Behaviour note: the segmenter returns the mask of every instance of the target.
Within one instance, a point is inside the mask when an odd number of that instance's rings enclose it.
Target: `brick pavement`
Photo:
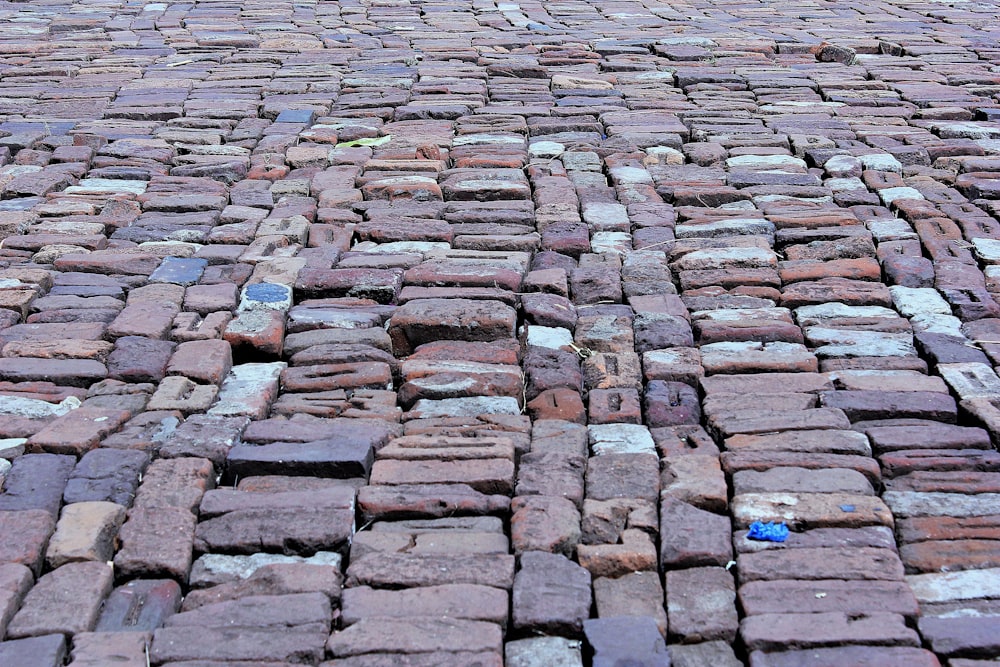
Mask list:
[[[986,667],[1000,661],[1000,221],[1000,6],[993,2],[539,2],[43,0],[0,4],[0,665],[26,667],[502,666]],[[784,543],[756,540],[747,532],[755,522],[784,522],[792,531]]]

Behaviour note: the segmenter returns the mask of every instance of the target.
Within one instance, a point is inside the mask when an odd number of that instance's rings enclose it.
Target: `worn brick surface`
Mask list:
[[[679,3],[354,2],[120,3],[51,0],[0,7],[0,566],[0,662],[27,666],[147,664],[199,666],[562,665],[955,665],[995,659],[1000,480],[1000,130],[996,3]],[[756,522],[783,522],[792,532],[783,543],[757,539]]]

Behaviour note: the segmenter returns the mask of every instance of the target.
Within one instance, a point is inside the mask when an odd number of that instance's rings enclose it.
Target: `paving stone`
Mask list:
[[[167,458],[194,457],[208,459],[217,466],[221,466],[230,450],[249,423],[249,417],[217,417],[198,414],[188,418],[167,436],[159,450],[160,457]]]
[[[752,493],[734,496],[732,503],[733,516],[738,527],[747,527],[755,521],[781,521],[793,526],[802,525],[813,527],[859,527],[865,525],[885,525],[892,528],[893,520],[888,507],[878,497],[840,493]]]
[[[872,495],[874,491],[871,482],[861,473],[855,470],[839,469],[810,470],[799,467],[790,466],[771,468],[765,471],[743,470],[735,472],[732,476],[732,481],[734,497],[757,494],[764,496],[772,494],[776,496],[782,493],[797,494],[847,494]],[[741,502],[749,501],[753,504],[751,498],[741,498]],[[795,514],[794,510],[789,510],[789,514]],[[742,507],[741,512],[746,511],[746,507]]]
[[[670,637],[686,643],[719,640],[733,642],[739,625],[735,607],[736,591],[732,575],[724,569],[707,567],[668,571],[666,575],[666,606]]]
[[[677,667],[710,667],[708,666],[733,667],[742,663],[737,657],[728,643],[721,641],[711,641],[694,644],[673,644],[668,647],[671,658],[671,664]]]
[[[231,346],[224,341],[215,340],[191,341],[182,343],[175,348],[165,369],[165,374],[182,375],[196,381],[220,385],[228,374],[232,366],[232,353]]]
[[[329,628],[332,618],[332,611],[329,599],[320,592],[281,595],[249,596],[237,600],[206,604],[196,609],[183,611],[168,617],[163,627],[199,627],[203,628],[230,627],[280,628],[292,631],[323,630]]]
[[[414,520],[399,522],[383,522],[375,524],[370,531],[355,537],[352,541],[351,557],[358,558],[377,553],[409,553],[415,555],[480,554],[506,554],[509,549],[508,541],[495,517],[464,517],[447,519]]]
[[[578,507],[582,504],[585,491],[584,475],[587,469],[587,459],[584,454],[571,451],[561,451],[557,449],[545,447],[541,441],[532,451],[521,457],[515,493],[519,496],[551,495],[568,499]],[[586,436],[578,439],[586,449]],[[549,423],[561,423],[556,421]]]
[[[847,429],[850,423],[846,414],[839,408],[824,407],[812,409],[762,411],[758,410],[741,410],[730,413],[718,413],[710,415],[708,421],[708,429],[724,438],[740,435],[756,435],[778,431],[806,431]]]
[[[778,342],[769,343],[751,342],[721,342],[704,345],[700,349],[706,374],[718,374],[764,372],[815,372],[818,368],[816,357],[801,344]]]
[[[86,561],[110,561],[114,552],[114,544],[118,530],[125,519],[125,509],[120,505],[109,502],[96,501],[71,504],[64,507],[54,533],[50,539],[46,552],[46,562],[53,570],[69,562]]]
[[[590,586],[590,574],[561,555],[538,552],[524,552],[520,559],[521,568],[515,578],[513,592],[513,624],[515,628],[532,629],[539,631],[578,636],[581,632],[592,602]]]
[[[774,451],[824,453],[870,456],[872,449],[867,436],[853,431],[831,430],[806,430],[756,435],[744,434],[736,435],[726,439],[725,444],[727,450],[736,451]]]
[[[882,647],[850,645],[832,648],[819,648],[771,652],[765,651],[755,651],[750,654],[750,664],[754,667],[790,667],[794,665],[856,665],[860,667],[874,667],[878,665],[894,666],[935,667],[940,664],[936,656],[928,650],[910,647]]]
[[[598,578],[593,580],[594,597],[598,617],[603,618],[622,616],[647,616],[655,619],[661,635],[665,635],[667,630],[667,615],[663,607],[663,590],[658,575],[654,572],[633,572],[617,578]]]
[[[464,583],[490,586],[508,589],[512,588],[514,577],[514,557],[501,554],[437,555],[380,554],[369,555],[352,562],[348,569],[347,586],[366,585],[376,588],[391,588],[440,585],[450,583]]]
[[[653,570],[656,566],[656,548],[648,534],[641,530],[627,529],[621,532],[618,544],[582,544],[577,546],[577,556],[579,563],[595,576],[621,576],[630,572]]]
[[[996,616],[986,616],[978,618],[954,618],[932,617],[921,619],[918,627],[935,652],[947,656],[956,656],[990,658],[996,655],[996,628],[998,620]]]
[[[649,381],[654,380],[662,380],[666,382],[683,382],[692,386],[697,387],[704,372],[700,362],[700,352],[694,348],[670,348],[672,349],[648,351],[642,355],[642,365],[644,377]]]
[[[21,607],[8,624],[7,636],[13,638],[48,635],[54,633],[73,634],[91,630],[95,625],[102,602],[111,590],[113,576],[110,568],[106,562],[80,562],[66,564],[41,577],[25,597]]]
[[[373,589],[365,586],[347,589],[342,600],[342,622],[345,627],[372,617],[408,619],[422,616],[471,620],[490,622],[505,628],[507,622],[508,602],[506,593],[496,588],[464,584],[446,584],[439,586],[394,591]]]
[[[741,554],[738,558],[740,583],[755,581],[784,579],[789,572],[795,572],[798,579],[806,580],[823,579],[894,581],[900,581],[902,577],[902,566],[894,550],[868,547],[855,548],[843,547],[818,547],[797,549],[778,550]]]
[[[82,407],[55,420],[31,437],[26,444],[29,450],[36,453],[67,454],[82,454],[96,447],[102,438],[115,431],[130,418],[131,414],[124,410],[115,410],[87,407]]]
[[[511,667],[579,667],[583,665],[580,642],[560,637],[544,636],[510,641],[505,644],[505,663]]]
[[[482,493],[465,484],[415,484],[413,485],[367,486],[359,490],[357,501],[358,507],[368,520],[376,518],[389,519],[424,517],[439,517],[457,515],[481,515],[505,512],[510,508],[510,498],[505,495],[491,495]]]
[[[588,426],[588,434],[593,454],[598,456],[606,454],[641,454],[654,452],[654,443],[646,428],[638,425],[620,424],[603,424]]]
[[[71,503],[98,501],[108,501],[127,507],[131,505],[141,476],[149,461],[149,457],[144,451],[116,450],[100,448],[89,452],[80,459],[66,485],[63,496],[64,502]]]
[[[201,412],[207,409],[214,403],[218,393],[218,388],[211,385],[200,385],[184,377],[176,376],[163,378],[147,405],[150,410],[174,410],[186,413]]]
[[[998,563],[995,540],[983,539],[964,539],[960,541],[927,540],[913,544],[905,544],[900,551],[900,556],[908,572],[929,572],[980,567],[992,567]]]
[[[95,627],[95,632],[114,634],[125,632],[134,633],[141,637],[150,638],[143,633],[151,632],[162,625],[164,619],[173,614],[179,609],[181,600],[181,590],[179,585],[171,580],[137,579],[115,588],[106,599]]]
[[[57,667],[64,664],[68,649],[66,636],[62,634],[49,634],[39,636],[8,640],[0,643],[0,658],[6,663],[21,665],[28,667]]]
[[[17,458],[5,476],[4,488],[0,498],[0,511],[33,510],[45,510],[55,517],[58,513],[63,492],[75,464],[75,459],[68,454],[27,454]]]
[[[659,551],[668,576],[727,566],[735,551],[748,614],[738,648],[752,666],[993,664],[979,624],[998,615],[992,584],[1000,468],[996,384],[998,160],[992,34],[979,5],[908,5],[905,12],[834,12],[709,2],[693,13],[676,6],[430,6],[346,5],[315,15],[281,0],[262,10],[147,3],[142,12],[67,0],[40,19],[32,5],[11,5],[0,131],[0,472],[4,559],[40,574],[61,504],[113,503],[130,513],[120,532],[117,577],[170,576],[192,610],[212,604],[235,620],[240,598],[318,593],[339,608],[341,560],[351,547],[351,585],[370,584],[374,595],[419,597],[419,587],[486,585],[497,605],[481,619],[366,615],[332,637],[324,614],[316,631],[140,627],[173,611],[171,594],[139,593],[151,616],[69,642],[60,636],[0,642],[0,664],[143,664],[150,631],[151,664],[203,667],[314,664],[335,667],[607,663],[666,664],[659,581],[629,610],[627,585],[648,575]],[[616,584],[580,617],[599,622],[585,651],[579,638],[504,636],[515,561],[503,532],[468,527],[507,524],[515,554],[551,551]],[[728,640],[671,645],[674,665],[738,665]],[[347,514],[326,523],[309,513],[333,486],[357,494],[357,537]],[[278,538],[313,525],[339,535],[309,558],[261,552],[305,549]],[[783,544],[747,539],[746,523],[781,516],[796,529]],[[246,554],[204,553],[190,566],[203,497],[202,531]],[[263,510],[289,513],[285,521],[212,530]],[[941,656],[916,646],[913,630],[936,620],[924,638]],[[921,607],[904,591],[903,575],[919,592]],[[663,37],[667,22],[684,35]]]
[[[912,588],[914,594],[921,603],[928,604],[969,600],[980,598],[995,598],[997,568],[985,568],[987,569],[940,573],[915,574],[906,577],[907,584]]]
[[[902,617],[891,613],[875,612],[852,617],[842,613],[824,613],[805,616],[793,614],[767,614],[748,617],[741,622],[740,634],[751,650],[783,648],[819,648],[830,644],[853,643],[880,646],[917,646],[918,640],[915,632],[904,625]],[[806,637],[798,636],[804,624],[816,625],[815,630]],[[796,638],[782,635],[795,627]]]
[[[168,506],[155,506],[147,508],[134,508],[119,532],[120,547],[114,558],[115,571],[124,576],[167,576],[186,582],[190,568],[196,519],[187,509]]]
[[[194,535],[194,548],[201,552],[234,553],[254,553],[260,550],[276,551],[287,554],[309,555],[321,550],[337,550],[343,548],[349,540],[353,527],[354,488],[348,487],[332,487],[324,491],[259,493],[222,489],[207,492],[201,503],[200,514],[201,518]]]
[[[12,563],[5,563],[0,568],[0,628],[5,634],[7,624],[21,605],[24,596],[34,583],[31,571],[23,565]]]
[[[151,660],[159,664],[197,660],[287,662],[317,661],[323,657],[323,647],[328,633],[313,631],[302,632],[290,631],[284,632],[255,628],[201,628],[194,630],[188,627],[160,628],[154,634],[150,652]]]
[[[660,566],[685,567],[716,565],[725,566],[732,558],[732,551],[729,521],[727,517],[704,511],[686,503],[665,495],[661,500],[660,521]]]
[[[206,490],[213,488],[215,483],[214,469],[209,460],[194,458],[183,458],[170,460],[157,460],[147,468],[135,500],[135,508],[140,509],[153,509],[163,507],[183,509],[191,514],[195,513]]]
[[[480,341],[490,341],[514,336],[515,311],[497,302],[473,302],[461,299],[429,299],[408,302],[396,310],[390,321],[389,333],[398,352],[404,353],[423,343],[452,339]]]
[[[319,552],[309,557],[259,553],[248,555],[203,554],[196,559],[192,566],[190,584],[195,588],[211,587],[201,591],[204,595],[198,595],[192,590],[185,599],[185,608],[191,608],[212,600],[232,599],[250,594],[265,594],[269,591],[276,590],[283,593],[317,591],[324,592],[334,600],[339,598],[341,579],[339,568],[342,560],[341,554],[332,552]],[[297,584],[288,579],[293,576],[301,576],[301,581]]]
[[[28,566],[36,575],[40,574],[47,544],[56,526],[55,515],[45,510],[0,511],[0,523],[4,526],[5,534],[17,537],[4,541],[0,554],[0,561]]]
[[[51,381],[72,386],[86,386],[93,382],[99,381],[108,376],[107,367],[99,361],[86,359],[44,359],[6,358],[0,360],[0,374],[8,381]]]
[[[819,397],[824,406],[843,410],[852,421],[859,421],[891,417],[924,419],[954,423],[956,419],[957,409],[951,396],[936,392],[846,391],[823,392]]]
[[[586,470],[586,497],[598,500],[606,500],[616,498],[637,498],[654,501],[659,494],[658,463],[656,455],[652,453],[607,453],[592,457],[588,460]]]
[[[641,385],[641,370],[639,357],[631,352],[605,353],[599,353],[590,355],[585,359],[582,367],[584,384],[588,389],[623,388],[634,388],[638,389]]]
[[[502,637],[500,627],[492,623],[455,619],[410,619],[406,620],[373,618],[360,621],[346,629],[333,634],[327,643],[327,651],[331,656],[340,658],[373,653],[417,654],[421,653],[490,652],[501,653]]]
[[[990,493],[970,495],[931,492],[915,493],[894,491],[885,493],[883,498],[888,506],[892,509],[894,516],[903,518],[924,516],[955,517],[965,517],[986,516],[994,513],[989,510],[989,505],[997,494]]]
[[[637,664],[664,667],[670,664],[669,653],[653,619],[648,617],[625,617],[618,617],[591,619],[583,623],[587,641],[594,651],[593,664],[597,667],[603,667],[617,664],[623,660],[633,661]]]
[[[167,362],[175,346],[172,342],[147,339],[140,336],[122,336],[116,340],[114,349],[107,357],[109,377],[128,382],[157,382],[165,375]]]
[[[278,390],[278,382],[281,372],[287,366],[283,361],[272,363],[251,363],[234,366],[219,390],[218,399],[207,414],[225,417],[246,416],[257,419],[264,417]]]
[[[701,382],[702,388],[706,394],[718,393],[741,394],[769,394],[789,392],[808,393],[816,393],[826,390],[832,390],[833,386],[829,377],[816,373],[763,373],[748,375],[721,375],[704,378]]]
[[[460,483],[465,484],[478,491],[492,495],[510,494],[513,490],[514,478],[514,465],[512,460],[496,458],[482,458],[472,460],[446,461],[406,461],[383,459],[375,462],[371,471],[371,482],[375,484],[402,485],[426,483],[433,484]]]
[[[92,633],[79,633],[74,636],[70,664],[79,667],[97,667],[108,664],[139,665],[145,663],[146,650],[151,639],[150,633],[132,632],[94,632]]]
[[[883,425],[876,421],[865,427],[865,432],[871,440],[874,451],[878,454],[912,448],[918,449],[989,448],[989,437],[983,430],[970,427],[964,427],[927,420],[894,424],[890,422]]]
[[[580,539],[580,513],[575,504],[567,498],[547,496],[521,496],[514,499],[511,504],[511,541],[516,555],[529,551],[542,551],[562,554],[571,558]]]
[[[586,544],[616,544],[626,529],[643,531],[650,533],[654,532],[657,524],[656,504],[648,500],[619,498],[608,500],[596,500],[588,499],[584,502],[582,523],[581,521],[582,542]]]

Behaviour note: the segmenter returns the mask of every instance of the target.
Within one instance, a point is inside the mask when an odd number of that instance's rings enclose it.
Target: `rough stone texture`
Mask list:
[[[196,522],[195,516],[183,508],[158,507],[147,509],[133,509],[119,533],[121,545],[114,558],[115,570],[126,576],[172,577],[186,583],[192,561],[192,547]]]
[[[728,518],[705,511],[666,495],[661,502],[660,517],[660,561],[662,567],[687,567],[709,565],[726,565],[732,558],[731,528]]]
[[[505,664],[509,667],[581,667],[583,663],[580,642],[560,637],[538,637],[511,641],[505,644]]]
[[[238,627],[234,628],[206,628],[174,627],[158,629],[154,634],[150,652],[151,660],[158,664],[198,660],[280,662],[299,664],[317,661],[323,656],[323,647],[328,633],[321,631],[290,631],[276,632],[267,629]]]
[[[0,659],[6,664],[22,665],[26,667],[58,667],[63,665],[68,652],[67,639],[63,634],[49,634],[40,636],[0,642]]]
[[[118,504],[98,501],[71,504],[64,508],[46,552],[46,561],[49,567],[56,568],[66,563],[76,561],[101,561],[106,562],[112,559],[118,531],[125,518],[125,509]]]
[[[989,658],[995,657],[999,651],[997,630],[1000,619],[994,615],[975,618],[955,618],[933,617],[921,619],[919,626],[920,632],[929,643],[932,650],[939,655],[968,657]]]
[[[61,633],[69,635],[92,630],[97,620],[101,605],[112,588],[112,569],[104,562],[82,562],[67,564],[41,577],[25,597],[20,609],[8,624],[7,635],[14,638]]]
[[[23,565],[9,563],[0,565],[0,630],[6,631],[6,626],[20,606],[24,595],[34,583],[32,575],[29,569]],[[0,633],[0,640],[4,637]]]
[[[99,448],[87,453],[80,459],[66,485],[63,495],[64,502],[69,503],[96,502],[112,502],[128,508],[132,503],[142,474],[149,462],[149,454],[140,450],[126,450]]]
[[[750,654],[750,664],[754,667],[798,667],[804,665],[853,665],[859,667],[911,667],[939,667],[941,663],[932,652],[920,648],[906,647],[842,646],[844,647],[769,652],[755,651]],[[953,660],[950,664],[957,665]]]
[[[672,639],[685,643],[719,640],[730,642],[735,638],[739,623],[735,608],[736,591],[732,575],[723,568],[691,568],[667,572],[666,577],[666,604],[669,632]]]
[[[580,513],[574,504],[566,498],[541,496],[524,496],[515,499],[512,504],[511,529],[511,540],[515,553],[523,553],[529,551],[544,551],[561,554],[571,557],[580,538]]]
[[[294,491],[267,493],[246,492],[219,489],[206,493],[201,505],[201,519],[194,533],[194,548],[200,552],[250,554],[262,551],[309,555],[318,551],[343,549],[350,537],[354,519],[354,489],[350,487],[333,487],[328,489],[306,492]]]
[[[721,641],[711,641],[694,644],[673,644],[668,647],[671,658],[671,664],[675,667],[735,667],[744,663],[737,658],[729,643]]]
[[[72,579],[75,597],[30,629],[52,635],[0,641],[0,663],[48,667],[144,663],[148,635],[153,667],[289,666],[368,667],[651,665],[687,665],[895,665],[963,667],[995,659],[1000,544],[1000,156],[997,2],[683,3],[352,2],[91,2],[4,3],[0,44],[0,625],[34,609],[63,573],[112,561],[118,587],[104,597],[92,591],[106,576]],[[756,521],[784,521],[792,532],[782,544],[750,537]],[[107,597],[95,626],[90,603]]]
[[[150,633],[142,632],[95,632],[91,633],[79,633],[74,636],[70,664],[76,667],[100,667],[113,664],[125,667],[140,667],[145,664],[147,648],[152,637]]]
[[[179,585],[171,580],[136,579],[113,590],[104,603],[95,631],[116,634],[120,632],[151,632],[162,625],[164,620],[178,610],[181,600],[181,590]]]
[[[750,650],[772,650],[786,648],[803,648],[835,646],[839,644],[864,644],[878,646],[917,646],[919,642],[916,632],[906,626],[902,616],[884,612],[850,615],[835,612],[814,614],[765,614],[745,618],[741,623],[740,633]]]
[[[43,510],[26,510],[22,511],[0,511],[0,523],[9,539],[0,541],[0,562],[21,564],[32,569],[36,575],[40,574],[48,542],[56,527],[56,520],[50,513]]]
[[[664,609],[663,592],[658,575],[654,572],[635,572],[616,578],[602,578],[594,579],[593,584],[595,603],[598,617],[604,618],[618,616],[647,616],[655,619],[661,635],[665,635],[667,630],[667,614]]]
[[[594,651],[593,666],[598,667],[609,667],[626,662],[659,667],[669,667],[670,663],[669,653],[653,619],[646,617],[618,617],[590,619],[584,625],[587,641]]]
[[[190,591],[184,599],[184,609],[192,609],[210,603],[256,595],[286,594],[304,592],[323,592],[334,604],[340,599],[343,579],[340,569],[341,555],[325,552],[308,558],[263,554],[248,557],[235,556],[202,555],[193,567],[192,582],[207,587]],[[214,567],[208,572],[209,566],[204,563],[209,559],[213,561]]]
[[[405,621],[375,618],[362,621],[331,635],[326,645],[328,653],[334,657],[347,657],[377,652],[406,654],[439,651],[457,652],[462,651],[474,652],[485,651],[500,652],[502,641],[500,626],[480,621],[449,619],[410,619]]]
[[[60,454],[28,454],[16,458],[5,476],[3,493],[0,493],[0,511],[17,510],[44,510],[57,517],[63,491],[75,465],[75,459],[71,456]]]
[[[577,636],[582,632],[584,620],[588,617],[592,601],[590,573],[561,555],[532,551],[521,554],[519,570],[514,580],[512,611],[513,627],[521,630],[572,636]]]

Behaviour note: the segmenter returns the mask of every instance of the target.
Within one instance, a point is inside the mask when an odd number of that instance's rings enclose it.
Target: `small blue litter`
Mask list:
[[[844,512],[850,513],[855,511],[856,509],[857,508],[853,505],[847,504],[843,505],[840,505],[840,509]]]
[[[770,522],[764,523],[760,521],[756,521],[751,524],[747,535],[748,539],[764,541],[781,542],[785,542],[789,534],[789,528],[782,522]]]

